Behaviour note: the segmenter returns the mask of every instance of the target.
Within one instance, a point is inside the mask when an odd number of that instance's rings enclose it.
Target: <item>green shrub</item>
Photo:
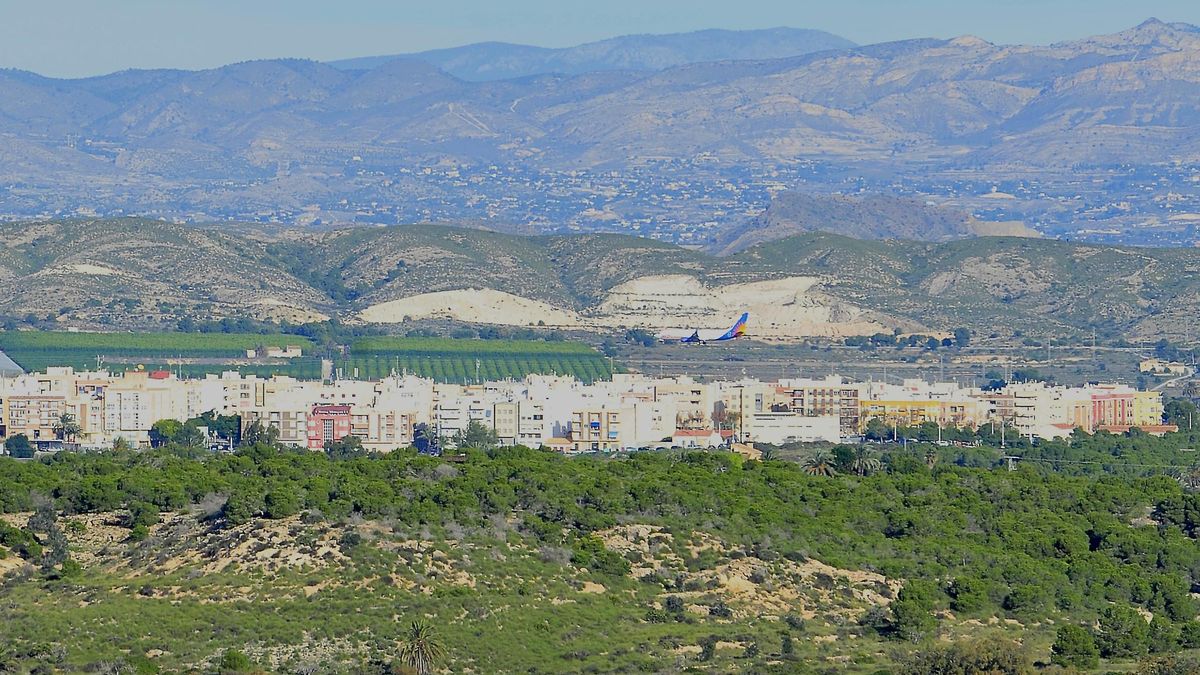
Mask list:
[[[905,585],[891,606],[894,634],[898,638],[917,642],[936,630],[938,623],[932,613],[935,607],[935,592],[930,584],[926,582],[912,581]]]
[[[1179,649],[1182,635],[1180,629],[1168,619],[1162,616],[1154,616],[1149,625],[1148,648],[1151,653],[1157,654],[1174,652]]]
[[[220,673],[243,673],[251,671],[253,667],[251,660],[243,653],[234,649],[226,649],[218,662],[217,667]]]
[[[958,642],[947,645],[936,644],[916,650],[902,660],[898,675],[1025,675],[1035,673],[1029,653],[1016,642],[999,638],[987,638],[979,640]]]
[[[629,573],[631,567],[630,562],[616,552],[608,550],[600,539],[594,536],[587,536],[576,539],[573,543],[572,563],[590,570],[595,573],[614,576],[623,576]]]
[[[141,501],[130,503],[129,510],[129,514],[126,520],[126,526],[130,528],[134,528],[138,526],[147,527],[157,524],[161,521],[161,515],[158,507],[153,504]]]
[[[1058,628],[1055,640],[1051,648],[1051,663],[1066,667],[1071,666],[1081,669],[1094,669],[1098,667],[1100,653],[1095,640],[1091,632],[1082,627],[1074,625],[1063,625]]]
[[[1098,629],[1096,633],[1096,642],[1101,654],[1104,658],[1124,658],[1144,656],[1147,652],[1149,647],[1149,626],[1143,616],[1133,609],[1124,606],[1114,605],[1105,608],[1101,613]]]

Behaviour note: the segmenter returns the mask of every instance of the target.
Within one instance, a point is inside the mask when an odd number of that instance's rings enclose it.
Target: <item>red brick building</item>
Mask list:
[[[311,450],[322,450],[326,442],[339,440],[351,434],[351,405],[313,405],[307,420],[307,447]]]

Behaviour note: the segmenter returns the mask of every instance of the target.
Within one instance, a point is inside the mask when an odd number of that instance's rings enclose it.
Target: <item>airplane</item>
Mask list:
[[[727,330],[704,330],[700,329],[688,330],[666,330],[659,333],[656,337],[663,343],[706,344],[710,342],[723,342],[737,339],[745,336],[749,313],[743,313],[734,325]]]

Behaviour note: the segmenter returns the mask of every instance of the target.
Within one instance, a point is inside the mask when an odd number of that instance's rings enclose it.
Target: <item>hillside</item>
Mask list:
[[[439,664],[455,672],[751,672],[928,673],[920,664],[961,639],[968,655],[979,645],[1016,665],[997,672],[1031,673],[1033,660],[1047,661],[1061,625],[1084,627],[1081,640],[1094,644],[1090,661],[1075,662],[1082,671],[1125,672],[1148,653],[1177,655],[1200,646],[1200,608],[1189,590],[1197,579],[1197,495],[1147,462],[1182,462],[1198,438],[1177,433],[1165,439],[1105,435],[1062,442],[965,448],[840,446],[823,460],[831,470],[820,476],[794,460],[752,461],[724,452],[640,453],[625,457],[570,457],[521,447],[469,452],[453,460],[400,449],[390,453],[338,456],[259,445],[203,457],[184,447],[64,455],[26,462],[0,456],[0,594],[8,620],[0,623],[0,665],[7,671],[123,672],[246,672],[256,666],[271,672],[396,672],[411,623],[425,624],[444,651]],[[1021,456],[1020,470],[1005,470],[1001,455]],[[236,649],[247,664],[218,667]],[[1040,460],[1078,462],[1066,467]]]
[[[744,310],[752,313],[751,335],[777,340],[915,330],[947,331],[963,325],[980,335],[1090,337],[1094,328],[1102,337],[1138,339],[1181,338],[1189,333],[1187,317],[1200,310],[1200,250],[1128,248],[1013,237],[975,237],[938,243],[860,240],[816,231],[752,246],[731,256],[719,257],[657,241],[619,235],[526,237],[429,225],[308,232],[245,227],[236,232],[133,219],[51,221],[0,224],[0,313],[13,328],[28,320],[44,328],[170,328],[181,318],[245,317],[298,322],[331,317],[391,324],[424,317],[519,326],[541,325],[606,332],[632,326],[651,328],[725,324]]]
[[[744,35],[675,36],[676,47],[660,47],[650,36],[576,48],[627,69],[573,74],[569,64],[515,79],[476,81],[460,78],[491,65],[526,72],[492,55],[503,46],[472,47],[443,63],[401,57],[365,70],[292,59],[238,63],[203,71],[129,71],[79,80],[59,80],[19,71],[0,71],[0,181],[0,215],[147,215],[198,222],[250,220],[319,225],[443,222],[523,233],[625,232],[702,247],[737,240],[736,231],[768,208],[777,192],[881,194],[932,202],[983,221],[1022,221],[1052,234],[1115,242],[1191,244],[1200,218],[1192,167],[1200,156],[1200,32],[1190,26],[1151,20],[1122,33],[1045,46],[993,45],[977,38],[921,39],[786,56]],[[921,230],[912,223],[895,222],[897,235]],[[949,224],[937,232],[953,237],[960,229]]]
[[[469,81],[492,81],[555,73],[573,75],[599,71],[654,71],[695,62],[782,58],[855,46],[848,40],[822,31],[787,28],[757,30],[708,30],[677,34],[624,36],[563,48],[547,48],[492,42],[416,53],[356,58],[332,62],[333,66],[347,70],[370,70],[396,59],[408,59],[429,63],[461,79]]]

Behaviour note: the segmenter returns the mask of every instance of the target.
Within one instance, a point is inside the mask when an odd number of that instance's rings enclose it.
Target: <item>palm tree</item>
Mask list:
[[[778,453],[776,449],[772,447],[766,447],[761,450],[760,457],[761,461],[769,461],[774,460],[778,458]]]
[[[1193,490],[1200,488],[1200,463],[1191,467],[1177,477],[1179,481],[1185,488]]]
[[[870,475],[878,471],[882,468],[882,462],[877,458],[872,456],[867,448],[860,447],[854,460],[851,466],[857,475],[862,476]]]
[[[59,440],[68,441],[72,439],[83,431],[72,413],[62,413],[52,428],[55,435]]]
[[[128,440],[123,437],[117,436],[119,437],[114,438],[112,444],[112,450],[120,452],[127,451],[133,448]]]
[[[924,458],[926,464],[929,469],[933,469],[939,461],[939,455],[936,449],[931,448],[926,451]]]
[[[443,644],[439,641],[431,626],[422,622],[414,621],[401,639],[399,645],[398,658],[402,664],[412,669],[419,675],[428,675],[433,672],[434,668],[447,657],[447,651]]]
[[[808,474],[814,476],[819,476],[830,477],[837,474],[832,461],[826,453],[822,452],[817,452],[804,463],[803,470]]]

